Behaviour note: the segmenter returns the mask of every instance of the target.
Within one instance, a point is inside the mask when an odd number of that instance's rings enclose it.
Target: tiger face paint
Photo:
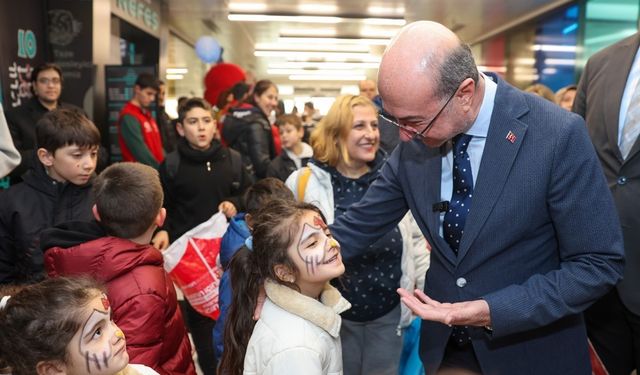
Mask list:
[[[301,216],[300,228],[297,235],[298,240],[293,243],[288,250],[289,256],[297,267],[298,273],[295,283],[300,287],[301,291],[310,290],[314,294],[319,293],[327,282],[334,278],[338,277],[344,273],[344,265],[340,253],[340,246],[337,241],[333,238],[326,224],[315,211],[307,211]]]
[[[67,375],[77,374],[112,375],[127,366],[129,359],[126,349],[124,334],[111,320],[111,310],[109,302],[104,294],[94,298],[85,308],[83,324],[67,346],[70,359],[67,365]]]

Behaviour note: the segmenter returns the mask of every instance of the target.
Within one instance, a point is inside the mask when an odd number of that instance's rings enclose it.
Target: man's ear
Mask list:
[[[53,164],[54,158],[54,154],[43,148],[38,148],[37,151],[37,156],[40,162],[46,167],[51,167]]]
[[[293,283],[295,282],[295,276],[291,270],[286,266],[281,264],[274,266],[274,272],[275,274],[278,278],[279,279],[284,282]]]
[[[176,125],[176,129],[178,133],[181,137],[184,137],[185,135],[184,128],[183,126],[179,121]]]
[[[98,211],[97,206],[95,203],[92,207],[92,212],[95,219],[99,222],[101,221],[99,212]]]
[[[158,227],[162,227],[165,221],[166,217],[166,210],[163,206],[158,213],[156,217],[155,222]]]
[[[474,95],[477,91],[476,82],[471,78],[467,78],[459,85],[459,91],[457,95],[460,96],[462,106],[466,108],[467,107],[471,107]]]
[[[58,361],[39,361],[36,366],[36,370],[38,375],[66,375],[66,366]]]

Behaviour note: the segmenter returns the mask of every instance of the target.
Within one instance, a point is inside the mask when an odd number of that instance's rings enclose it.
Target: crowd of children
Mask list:
[[[378,244],[372,256],[343,265],[339,244],[331,235],[329,224],[363,196],[385,161],[386,153],[378,150],[377,109],[367,97],[342,96],[313,132],[310,145],[302,141],[306,132],[298,115],[282,115],[270,126],[269,114],[277,102],[277,87],[270,81],[258,81],[252,93],[228,110],[221,135],[210,105],[201,98],[186,99],[179,107],[175,130],[179,136],[173,151],[155,158],[151,166],[132,162],[114,164],[95,176],[100,134],[97,128],[81,111],[62,108],[47,113],[36,125],[37,162],[18,184],[1,194],[0,208],[0,367],[13,374],[196,374],[188,332],[191,333],[201,371],[204,375],[227,374],[343,373],[356,374],[385,362],[391,374],[398,371],[402,330],[411,319],[400,325],[399,299],[395,292],[404,274],[406,287],[419,287],[427,254],[424,239],[407,229],[395,228]],[[162,250],[219,211],[230,221],[220,244],[220,261],[224,271],[220,280],[218,321],[202,315],[188,303],[180,309],[172,280],[165,271]],[[133,153],[144,148],[130,140],[140,139],[132,108],[122,121],[130,137],[120,142]],[[141,107],[152,95],[156,82],[144,76],[135,95]],[[351,338],[369,329],[386,340],[357,341]],[[420,264],[410,261],[412,276],[408,278],[407,257],[422,259]],[[358,291],[360,279],[367,276],[366,290]],[[389,329],[367,328],[369,321]]]

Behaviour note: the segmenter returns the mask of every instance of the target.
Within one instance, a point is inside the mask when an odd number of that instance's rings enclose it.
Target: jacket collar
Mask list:
[[[281,308],[304,319],[309,321],[327,332],[333,337],[339,337],[341,322],[341,318],[339,314],[349,309],[351,305],[347,300],[342,297],[338,290],[327,283],[320,297],[320,301],[308,297],[286,286],[281,285],[271,280],[265,281],[265,290],[268,297],[272,302]]]

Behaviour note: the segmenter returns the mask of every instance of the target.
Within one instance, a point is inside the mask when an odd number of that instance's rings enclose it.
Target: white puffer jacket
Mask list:
[[[352,307],[336,289],[327,284],[318,301],[272,281],[266,281],[265,288],[267,297],[259,319],[256,324],[249,342],[244,363],[244,374],[252,374],[269,375],[273,374],[338,375],[342,374],[342,354],[340,336],[341,318],[339,314]]]

